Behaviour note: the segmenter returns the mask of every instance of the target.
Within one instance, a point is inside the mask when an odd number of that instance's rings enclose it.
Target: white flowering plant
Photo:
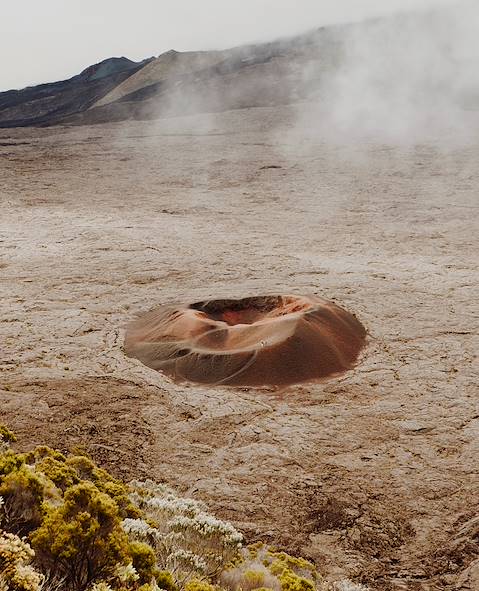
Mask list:
[[[208,513],[206,505],[200,501],[188,498],[181,498],[170,488],[150,481],[140,482],[136,481],[130,484],[133,490],[130,498],[143,514],[145,519],[125,519],[122,524],[124,529],[131,539],[146,542],[155,549],[159,568],[170,571],[175,577],[178,583],[183,584],[188,580],[214,577],[232,560],[237,557],[242,546],[243,536],[229,523],[218,519]]]
[[[33,568],[30,564],[34,557],[34,552],[28,543],[17,535],[0,530],[0,591],[4,589],[8,591],[18,589],[24,591],[40,591],[45,578]]]

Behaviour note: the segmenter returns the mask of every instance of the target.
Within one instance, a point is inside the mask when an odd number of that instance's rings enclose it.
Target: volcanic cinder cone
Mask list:
[[[162,372],[176,380],[213,385],[244,386],[283,386],[322,379],[345,372],[353,367],[366,340],[366,329],[352,314],[331,302],[315,297],[280,295],[245,298],[237,300],[211,300],[183,306],[165,306],[145,314],[129,325],[126,332],[125,351],[127,355],[138,359],[147,366]]]

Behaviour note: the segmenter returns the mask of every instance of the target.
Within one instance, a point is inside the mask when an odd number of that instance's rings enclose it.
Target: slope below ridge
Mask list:
[[[333,27],[326,29],[320,29],[296,38],[286,39],[258,45],[242,46],[222,51],[204,52],[169,53],[150,63],[84,112],[70,115],[64,122],[70,124],[91,124],[132,119],[141,120],[185,115],[200,112],[218,112],[248,107],[286,104],[307,98],[322,77],[335,69],[340,60],[343,48],[341,39],[342,27]],[[136,90],[122,94],[131,88]],[[118,98],[110,102],[115,94]]]
[[[229,51],[196,51],[178,52],[173,49],[162,54],[157,58],[149,62],[142,68],[133,74],[94,104],[93,107],[102,106],[111,103],[147,86],[160,82],[173,75],[178,76],[206,68],[222,61],[227,55]]]
[[[270,98],[281,87],[281,100],[276,97],[273,102],[289,102],[291,90],[287,79],[275,79],[289,69],[288,62],[299,54],[312,56],[320,38],[325,46],[325,53],[330,53],[334,43],[330,43],[336,27],[327,27],[292,38],[222,50],[178,52],[172,49],[159,56],[135,63],[127,58],[110,58],[87,68],[71,79],[8,92],[0,93],[0,128],[35,125],[53,125],[61,123],[85,124],[132,119],[154,118],[171,112],[172,105],[174,113],[188,112],[211,108],[217,111],[252,104],[272,104]],[[264,64],[264,80],[250,80],[257,64]],[[233,98],[222,103],[220,95],[225,89]],[[252,100],[251,89],[256,83],[258,88]],[[279,60],[283,67],[278,69],[274,63]],[[243,71],[247,74],[244,85],[241,75]],[[240,84],[236,90],[230,84]],[[266,87],[268,80],[274,84]],[[205,96],[198,94],[205,91]]]

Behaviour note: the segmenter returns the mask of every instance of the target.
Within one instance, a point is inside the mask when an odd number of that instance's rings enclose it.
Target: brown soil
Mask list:
[[[477,195],[479,143],[446,149],[441,141],[400,148],[379,142],[343,147],[295,137],[289,133],[293,110],[263,108],[152,123],[0,132],[0,190],[0,315],[1,349],[0,420],[18,432],[20,450],[43,442],[64,450],[85,447],[98,462],[124,478],[150,476],[206,501],[218,515],[231,520],[253,540],[262,539],[315,559],[329,576],[348,575],[381,590],[479,589],[478,493],[479,417],[477,370],[473,365],[478,347]],[[360,364],[351,372],[328,383],[294,387],[285,395],[262,390],[179,385],[123,354],[123,326],[139,312],[163,303],[239,297],[264,293],[316,293],[354,311],[370,331],[370,343]]]

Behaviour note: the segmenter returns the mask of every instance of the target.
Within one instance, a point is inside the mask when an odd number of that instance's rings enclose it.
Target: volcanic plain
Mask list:
[[[326,575],[350,577],[380,590],[430,590],[479,589],[479,406],[476,355],[479,348],[478,229],[479,143],[475,140],[449,146],[440,138],[405,144],[370,139],[344,144],[323,139],[320,134],[297,134],[295,106],[275,106],[168,119],[75,127],[0,130],[0,421],[16,431],[19,450],[43,443],[66,451],[82,449],[122,479],[145,478],[166,482],[188,495],[205,500],[218,516],[232,521],[252,541],[261,540],[314,559]],[[139,313],[164,304],[279,293],[315,294],[333,301],[355,313],[368,330],[368,344],[355,370],[324,383],[295,386],[284,390],[179,385],[123,353],[124,326]]]

